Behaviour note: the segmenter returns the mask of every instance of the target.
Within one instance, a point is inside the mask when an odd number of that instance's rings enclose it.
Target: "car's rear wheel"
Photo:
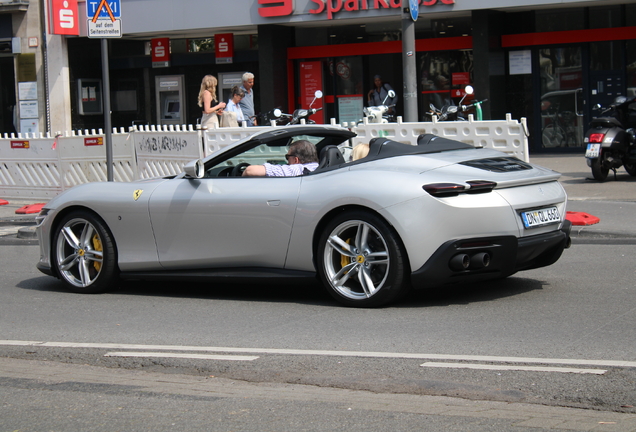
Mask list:
[[[327,224],[321,237],[318,249],[319,273],[322,281],[332,296],[344,305],[358,307],[375,307],[384,305],[395,300],[407,292],[410,286],[407,280],[408,269],[406,253],[398,235],[385,221],[372,213],[360,211],[353,211],[339,215]]]
[[[74,292],[85,293],[98,293],[111,289],[118,276],[115,245],[112,236],[101,219],[87,211],[77,211],[67,215],[58,223],[53,243],[53,264],[58,275]]]

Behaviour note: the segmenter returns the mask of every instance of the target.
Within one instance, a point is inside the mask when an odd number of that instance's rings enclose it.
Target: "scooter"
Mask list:
[[[308,118],[324,108],[317,108],[311,108],[317,99],[323,98],[323,94],[321,90],[316,90],[314,98],[310,104],[308,109],[297,109],[291,114],[284,113],[279,109],[277,108],[271,111],[267,115],[273,120],[275,120],[277,125],[282,125],[287,124],[289,125],[300,124],[303,119],[306,124],[315,124],[315,121]]]
[[[276,108],[271,110],[264,114],[260,115],[260,119],[259,124],[266,125],[270,125],[273,120],[276,126],[280,126],[288,124],[292,115],[284,114],[280,108]]]
[[[636,124],[636,110],[629,108],[630,104],[636,102],[636,97],[617,96],[610,106],[603,108],[597,104],[593,109],[601,111],[601,116],[593,119],[585,135],[584,142],[586,149],[585,157],[595,180],[603,182],[611,169],[614,173],[614,177],[616,180],[616,170],[622,166],[632,176],[636,176],[636,134],[633,128]]]
[[[363,108],[363,112],[366,118],[368,123],[388,123],[393,120],[393,116],[387,114],[390,109],[396,105],[386,105],[386,101],[390,98],[394,98],[396,94],[394,90],[388,90],[387,95],[383,101],[382,105],[365,107]]]
[[[483,120],[483,115],[481,105],[488,100],[476,101],[468,105],[462,105],[462,103],[467,96],[474,94],[474,89],[471,85],[464,88],[465,93],[458,105],[445,105],[440,109],[436,108],[432,103],[429,105],[430,111],[424,114],[431,117],[436,116],[439,121],[464,121],[468,120],[464,117],[464,113],[474,107],[476,111],[476,120],[480,121]]]

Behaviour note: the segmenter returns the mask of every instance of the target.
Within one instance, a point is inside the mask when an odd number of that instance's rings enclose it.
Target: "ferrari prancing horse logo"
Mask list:
[[[144,190],[138,189],[134,191],[133,196],[134,200],[137,201],[139,197],[140,197]]]

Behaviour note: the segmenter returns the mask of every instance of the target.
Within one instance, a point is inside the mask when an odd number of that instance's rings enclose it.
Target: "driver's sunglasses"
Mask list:
[[[286,154],[285,157],[288,162],[289,162],[289,158],[292,157],[297,157],[296,155],[290,154]]]

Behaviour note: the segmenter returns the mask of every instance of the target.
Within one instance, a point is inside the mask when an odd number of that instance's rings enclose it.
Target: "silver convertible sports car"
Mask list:
[[[566,194],[557,180],[560,174],[502,153],[431,135],[420,135],[417,146],[381,138],[371,140],[367,157],[353,161],[345,160],[343,153],[354,133],[335,126],[301,125],[268,129],[254,134],[202,160],[191,161],[178,176],[131,182],[90,183],[74,187],[51,200],[38,216],[38,235],[41,252],[38,270],[61,279],[74,292],[94,293],[116,288],[118,279],[165,279],[223,281],[233,278],[262,282],[266,278],[319,278],[334,299],[347,306],[374,307],[394,301],[412,288],[438,288],[448,284],[505,278],[519,271],[552,265],[570,244],[570,222],[566,220]],[[249,164],[284,164],[289,145],[300,138],[314,143],[320,156],[317,170],[295,177],[246,177],[241,174]]]

